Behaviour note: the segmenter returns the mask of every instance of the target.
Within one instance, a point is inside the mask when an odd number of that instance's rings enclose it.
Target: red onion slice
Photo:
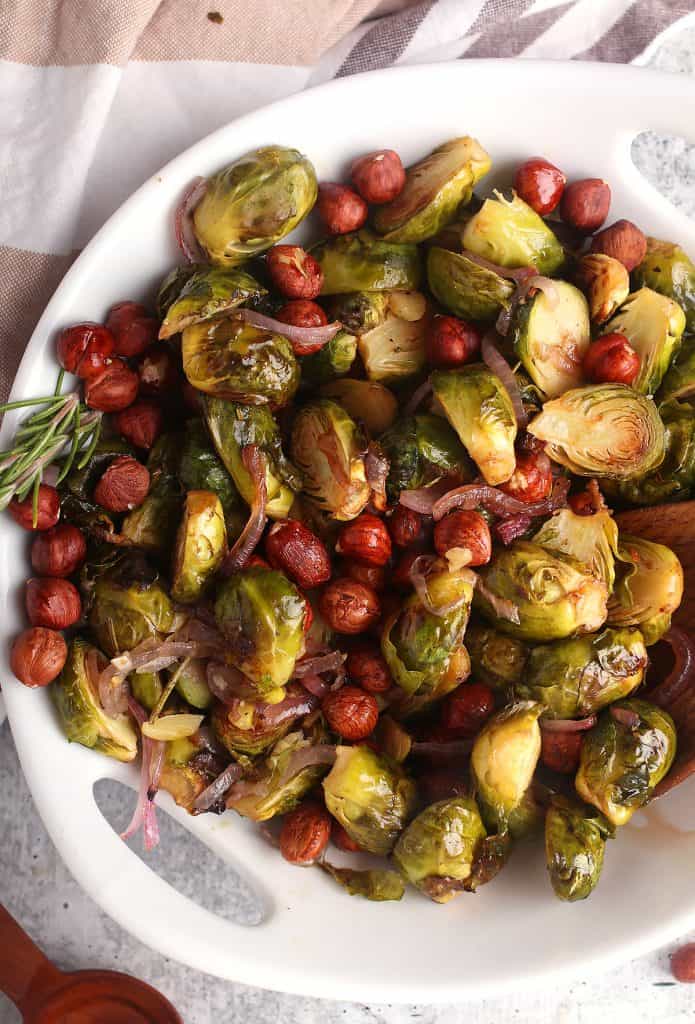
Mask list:
[[[198,795],[193,804],[192,813],[197,814],[205,812],[213,805],[224,799],[231,786],[242,776],[243,770],[239,764],[232,763],[205,789]]]
[[[154,801],[159,781],[159,776],[164,750],[164,743],[152,740],[141,734],[141,753],[140,782],[136,806],[130,822],[120,837],[124,840],[128,840],[141,828],[143,829],[145,849],[149,852],[159,844],[159,832]],[[148,718],[147,713],[133,697],[129,696],[127,700],[128,709],[140,727]]]
[[[295,355],[299,356],[311,354],[319,350],[334,338],[343,325],[337,320],[329,324],[317,327],[305,328],[294,326],[249,309],[236,309],[235,315],[252,325],[282,335],[288,339],[292,345]]]
[[[630,729],[635,729],[640,723],[640,715],[631,709],[622,707],[611,706],[609,709],[612,717],[621,724]]]
[[[307,673],[301,677],[301,683],[305,689],[319,700],[322,700],[331,689],[328,683],[317,674]]]
[[[688,691],[695,689],[695,641],[681,629],[677,627],[671,627],[669,631],[664,635],[663,640],[671,646],[674,657],[674,665],[667,677],[648,692],[647,696],[650,701],[668,710],[672,704]]]
[[[432,393],[432,385],[429,376],[414,392],[403,408],[402,416],[413,416],[419,407]]]
[[[305,691],[302,687],[298,687],[289,693],[283,701],[276,704],[263,703],[259,707],[259,712],[265,725],[272,726],[280,725],[289,719],[293,719],[310,713],[318,707],[318,701],[316,697]]]
[[[241,453],[242,461],[254,484],[254,496],[251,506],[249,518],[241,534],[224,560],[220,570],[223,576],[231,575],[245,566],[259,542],[267,522],[266,507],[267,497],[266,474],[266,455],[256,444],[243,446]]]
[[[315,674],[325,672],[334,672],[340,669],[345,661],[347,656],[344,652],[337,650],[310,658],[304,658],[296,663],[294,677],[301,679],[309,674]]]
[[[575,720],[539,718],[539,724],[542,730],[551,733],[574,733],[589,730],[596,724],[597,719],[596,715],[591,715],[581,719]]]
[[[518,268],[508,268],[494,263],[468,250],[463,249],[462,255],[472,262],[484,268],[492,271],[501,277],[513,281],[519,285],[537,275],[537,270],[535,266],[531,265]]]
[[[473,739],[454,739],[450,741],[425,741],[413,742],[410,749],[411,754],[446,760],[458,760],[470,754],[474,743]]]
[[[533,521],[533,517],[525,513],[508,517],[497,522],[493,528],[493,532],[503,545],[507,546],[527,532]]]
[[[458,508],[471,510],[481,506],[487,511],[504,518],[515,515],[524,514],[533,516],[546,515],[565,505],[570,483],[567,477],[556,477],[550,497],[535,503],[526,503],[506,494],[497,488],[481,483],[467,484],[449,491],[433,504],[433,516],[437,522],[451,511]]]
[[[406,507],[423,515],[432,517],[433,508],[439,499],[452,491],[452,477],[446,477],[432,484],[416,489],[400,491],[399,503]]]
[[[372,502],[377,512],[383,512],[387,509],[386,483],[390,467],[390,462],[378,443],[370,440],[364,458],[365,473],[367,481],[372,489]]]
[[[483,338],[481,346],[481,353],[483,360],[491,371],[499,377],[511,400],[519,429],[525,428],[528,422],[528,416],[525,409],[519,387],[513,371],[496,346],[494,340],[497,335],[496,331],[487,331]]]
[[[185,191],[176,209],[175,218],[175,233],[177,242],[183,254],[189,263],[203,262],[204,257],[194,231],[192,216],[193,212],[207,190],[208,185],[206,179],[201,177],[195,177]]]

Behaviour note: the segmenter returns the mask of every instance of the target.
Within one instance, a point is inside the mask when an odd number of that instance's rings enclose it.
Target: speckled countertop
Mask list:
[[[7,723],[0,731],[0,898],[54,961],[64,968],[114,968],[134,973],[163,991],[177,1007],[187,1024],[407,1024],[508,1024],[623,1024],[682,1024],[695,1018],[695,987],[674,985],[670,975],[667,949],[628,964],[604,978],[579,979],[571,986],[547,988],[534,994],[453,1006],[385,1006],[335,1002],[278,994],[218,980],[185,968],[146,948],[106,917],[71,878],[55,851],[36,812],[18,763]],[[177,888],[219,911],[242,920],[251,910],[247,895],[218,870],[216,859],[170,819],[161,814],[165,857],[159,853],[150,863]],[[695,147],[646,134],[635,145],[635,160],[647,177],[687,214],[695,217]],[[666,70],[695,75],[695,31],[692,27],[672,37],[651,55],[648,64]],[[129,815],[132,795],[105,783],[97,798],[108,820],[121,827]],[[0,994],[0,1024],[13,1024],[21,1018]],[[195,878],[189,868],[196,862]]]

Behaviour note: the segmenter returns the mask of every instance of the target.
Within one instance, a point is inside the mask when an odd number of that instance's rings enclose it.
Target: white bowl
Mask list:
[[[605,968],[659,946],[695,926],[693,780],[636,817],[609,846],[604,874],[597,892],[586,902],[567,906],[553,897],[539,846],[521,847],[495,883],[440,908],[413,892],[398,904],[375,904],[349,897],[318,871],[297,871],[257,837],[251,824],[234,816],[190,818],[164,796],[161,803],[249,880],[264,901],[265,920],[252,928],[231,923],[197,906],[154,875],[117,837],[95,806],[92,789],[96,780],[109,776],[134,784],[138,772],[64,740],[46,693],[27,690],[14,680],[6,658],[10,639],[25,626],[18,597],[29,570],[27,535],[4,516],[0,517],[1,602],[4,607],[2,657],[4,695],[22,766],[41,816],[68,868],[97,903],[126,929],[167,956],[228,979],[294,992],[364,1001],[450,1001],[515,989]],[[571,63],[466,61],[456,63],[391,70],[340,80],[251,114],[210,136],[167,165],[120,208],[81,255],[53,297],[28,346],[13,389],[14,399],[46,393],[56,378],[53,340],[56,328],[83,319],[101,320],[112,301],[147,295],[179,257],[173,240],[172,211],[185,185],[194,175],[210,173],[255,146],[277,142],[297,147],[313,159],[320,179],[340,178],[354,155],[384,146],[397,148],[408,163],[452,136],[469,133],[479,138],[493,156],[493,182],[508,183],[512,166],[529,155],[544,154],[572,177],[603,176],[613,187],[611,218],[631,217],[648,233],[679,241],[695,253],[695,228],[641,178],[630,161],[630,142],[643,128],[692,137],[695,81],[626,67]],[[6,448],[17,417],[7,416],[0,437]]]

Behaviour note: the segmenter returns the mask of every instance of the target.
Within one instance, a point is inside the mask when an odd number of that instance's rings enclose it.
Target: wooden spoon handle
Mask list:
[[[40,994],[53,990],[63,977],[62,972],[49,961],[4,907],[0,904],[0,990],[24,1013]]]

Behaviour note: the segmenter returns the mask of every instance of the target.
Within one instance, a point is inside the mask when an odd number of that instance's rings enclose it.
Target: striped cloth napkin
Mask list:
[[[695,10],[691,0],[369,0],[42,0],[0,0],[0,397],[5,398],[24,348],[43,307],[73,259],[109,215],[144,180],[178,152],[235,117],[275,99],[329,79],[391,65],[474,57],[525,57],[640,62],[663,33]]]

